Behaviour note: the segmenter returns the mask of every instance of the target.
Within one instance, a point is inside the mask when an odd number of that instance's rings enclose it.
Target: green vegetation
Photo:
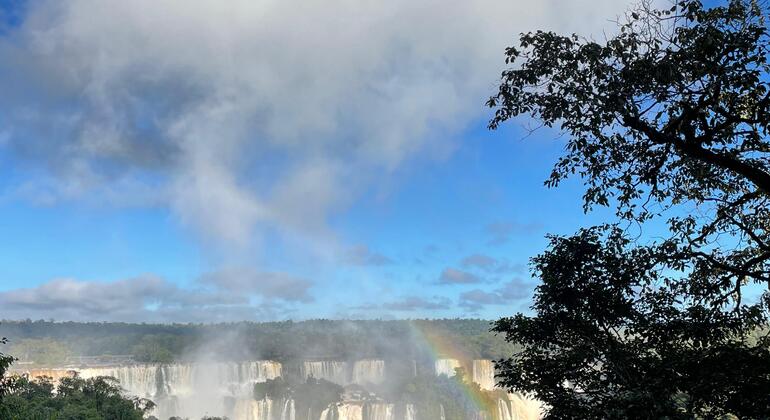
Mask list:
[[[533,261],[536,275],[543,281],[535,293],[534,316],[519,315],[499,320],[494,329],[525,348],[502,364],[504,385],[534,394],[549,406],[547,418],[767,418],[770,408],[770,338],[766,335],[770,312],[770,83],[768,3],[764,1],[730,0],[707,7],[699,0],[683,0],[664,10],[654,10],[648,1],[629,13],[616,34],[604,42],[540,31],[521,35],[519,46],[509,48],[498,94],[488,102],[496,111],[491,128],[521,114],[539,118],[547,127],[558,127],[569,138],[564,156],[557,162],[546,185],[553,186],[578,173],[585,181],[584,209],[607,205],[615,209],[619,224],[583,229],[569,237],[551,237],[550,247]]]
[[[33,338],[19,340],[12,342],[9,348],[9,353],[14,355],[17,359],[24,360],[34,360],[37,364],[49,366],[63,365],[72,355],[72,351],[66,343],[49,338]]]
[[[343,391],[342,387],[331,382],[322,379],[308,378],[304,381],[299,381],[295,382],[291,379],[286,379],[279,377],[273,380],[269,380],[265,383],[257,383],[254,387],[254,398],[260,400],[266,397],[275,400],[283,400],[294,398],[296,411],[298,413],[310,413],[308,418],[320,418],[321,412],[332,404],[341,401],[341,396]]]
[[[455,376],[451,377],[428,374],[390,376],[385,383],[377,384],[369,384],[362,393],[366,403],[370,391],[379,398],[395,404],[399,410],[404,408],[404,404],[413,404],[418,418],[429,418],[438,419],[443,406],[444,417],[448,420],[464,420],[471,418],[481,410],[496,411],[498,398],[507,398],[504,391],[482,391],[477,384],[468,383],[463,368],[457,368]],[[267,397],[275,401],[295,398],[297,413],[311,413],[310,418],[318,418],[323,410],[333,404],[341,401],[343,388],[331,382],[309,378],[303,382],[294,382],[294,379],[278,378],[254,385],[254,398],[260,400]],[[403,418],[402,413],[396,412],[395,418]]]
[[[390,358],[395,355],[404,359],[424,359],[429,357],[421,331],[429,331],[429,335],[441,337],[456,354],[446,356],[494,359],[505,357],[513,353],[517,348],[489,331],[489,320],[450,320],[380,321],[344,321],[322,320],[291,322],[212,324],[172,324],[168,325],[109,323],[88,323],[37,321],[4,321],[0,326],[0,334],[14,338],[14,349],[22,360],[44,365],[59,365],[63,358],[70,356],[132,355],[137,362],[167,362],[184,359],[186,355],[198,354],[201,349],[224,359],[238,360],[253,359],[294,360],[308,357],[342,359],[367,358]]]
[[[16,378],[12,392],[5,397],[0,405],[0,418],[11,420],[102,420],[106,419],[123,420],[139,420],[155,406],[148,400],[136,398],[130,399],[122,397],[120,386],[111,378],[94,378],[90,379],[70,378],[63,378],[54,393],[54,384],[43,378],[31,381],[24,378]]]
[[[8,371],[15,360],[15,357],[0,352],[0,407],[3,406],[5,396],[13,390],[13,380],[7,375]],[[7,343],[7,339],[4,337],[0,337],[0,345],[3,345]]]
[[[467,383],[463,369],[457,369],[456,375],[450,378],[443,375],[422,374],[415,377],[407,377],[399,378],[401,383],[392,388],[397,395],[389,396],[395,401],[409,402],[415,406],[416,418],[439,419],[442,406],[446,420],[464,420],[473,417],[481,409],[494,409],[499,392],[482,391],[476,383]]]

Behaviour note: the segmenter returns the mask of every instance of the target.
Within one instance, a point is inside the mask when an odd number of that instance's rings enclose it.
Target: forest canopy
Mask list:
[[[190,357],[198,357],[203,353],[230,360],[267,359],[282,361],[306,358],[354,359],[359,358],[390,358],[394,356],[417,359],[429,356],[425,336],[439,336],[453,353],[444,356],[468,359],[495,359],[510,355],[516,348],[501,337],[490,333],[490,321],[469,319],[448,319],[442,320],[384,321],[347,321],[321,320],[260,323],[245,322],[228,324],[161,324],[93,323],[39,321],[1,321],[0,335],[12,338],[8,346],[9,352],[24,361],[31,361],[47,365],[56,365],[80,356],[131,355],[135,361],[165,363]]]

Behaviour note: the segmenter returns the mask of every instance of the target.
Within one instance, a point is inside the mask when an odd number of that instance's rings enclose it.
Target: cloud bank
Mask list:
[[[41,204],[83,198],[120,205],[158,205],[170,208],[181,222],[210,239],[237,245],[250,243],[268,228],[303,237],[329,234],[328,215],[345,209],[364,188],[412,159],[445,154],[455,133],[477,120],[503,64],[502,50],[521,31],[539,28],[588,33],[599,29],[626,7],[615,0],[446,2],[437,0],[362,2],[308,0],[299,5],[280,1],[157,1],[43,0],[29,3],[26,18],[0,38],[0,121],[4,128],[3,149],[30,162],[27,180],[16,191]]]
[[[329,219],[347,210],[362,194],[412,164],[448,156],[463,131],[485,119],[484,101],[493,91],[503,65],[503,51],[520,32],[537,29],[599,34],[629,3],[615,0],[471,1],[407,0],[376,1],[307,0],[300,3],[272,0],[131,0],[41,0],[27,3],[26,14],[0,33],[0,158],[11,156],[16,172],[2,194],[44,205],[83,201],[105,206],[165,208],[203,242],[232,251],[283,239],[295,247],[326,250],[338,264],[362,267],[398,265],[396,261],[363,245],[341,244]],[[190,281],[186,287],[152,275],[107,283],[61,278],[35,287],[0,292],[3,316],[69,319],[172,320],[274,319],[284,317],[294,306],[313,303],[314,281],[257,267],[224,268]],[[408,296],[378,305],[383,311],[447,310],[458,296],[439,296],[427,289],[424,296]],[[490,244],[502,244],[518,232],[536,230],[535,226],[500,223],[487,227]],[[467,285],[482,282],[477,274],[449,267],[440,275],[440,284]],[[464,261],[462,269],[501,272],[508,268],[477,255]],[[494,303],[507,292],[497,290],[491,296],[470,293],[461,299],[469,304]]]
[[[35,287],[0,292],[0,305],[3,309],[2,317],[9,319],[32,318],[52,318],[60,320],[158,322],[202,322],[285,319],[291,313],[293,304],[312,302],[308,289],[312,286],[309,281],[293,277],[283,273],[256,273],[249,270],[229,269],[205,275],[192,287],[184,288],[162,278],[150,275],[113,281],[89,281],[65,278],[52,280]]]

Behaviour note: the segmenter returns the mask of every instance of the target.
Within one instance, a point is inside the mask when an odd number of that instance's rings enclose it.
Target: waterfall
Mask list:
[[[501,398],[497,402],[498,420],[513,420],[509,406],[509,401]]]
[[[243,399],[238,399],[233,410],[233,420],[273,420],[273,400],[266,398],[261,400]]]
[[[369,420],[394,420],[394,408],[393,404],[379,403],[367,403],[365,407],[365,412],[364,419]]]
[[[405,413],[404,420],[416,420],[416,417],[415,408],[413,404],[406,404],[405,409]]]
[[[484,390],[492,390],[496,386],[494,366],[492,360],[473,360],[473,382],[479,384],[480,388]]]
[[[288,406],[282,403],[274,409],[278,412],[273,414],[273,401],[257,401],[253,404],[242,398],[251,396],[254,384],[281,376],[282,366],[276,361],[260,361],[232,362],[176,363],[166,365],[148,364],[76,369],[82,378],[91,378],[99,376],[110,376],[116,378],[129,395],[151,398],[158,406],[156,411],[163,416],[180,416],[199,417],[201,413],[225,411],[224,397],[236,397],[236,420],[294,420],[294,406],[292,401]]]
[[[101,376],[108,376],[116,378],[119,382],[121,387],[134,396],[150,398],[154,397],[158,392],[158,365],[146,364],[141,365],[122,366],[112,367],[86,368],[78,370],[79,375],[85,379]]]
[[[529,398],[517,393],[508,394],[508,405],[510,405],[509,417],[500,419],[502,420],[537,420],[541,418],[542,414],[542,403],[532,398]],[[500,401],[504,401],[502,398],[498,403],[498,408],[500,405]]]
[[[358,384],[364,384],[369,383],[376,384],[380,383],[384,380],[385,370],[385,362],[382,360],[359,360],[354,363],[353,368],[353,373],[352,382]]]
[[[337,420],[363,420],[363,408],[361,404],[343,403],[337,406]]]
[[[435,374],[438,376],[442,374],[452,378],[455,374],[455,368],[461,367],[460,362],[455,359],[437,359],[435,362]]]
[[[281,400],[276,401],[266,398],[261,400],[245,399],[237,399],[232,414],[232,420],[295,420],[295,404],[293,399]]]
[[[183,396],[192,395],[195,389],[193,368],[193,364],[171,364],[161,367],[161,378],[160,383],[162,387],[162,393],[166,395]]]
[[[443,404],[440,404],[440,420],[446,420],[444,407]]]
[[[295,403],[293,399],[287,399],[284,403],[284,407],[281,414],[281,420],[295,420]]]
[[[364,420],[364,408],[361,403],[353,402],[344,402],[336,404],[332,404],[321,412],[320,420]]]
[[[302,376],[306,378],[311,376],[317,379],[322,379],[341,385],[347,385],[349,382],[347,376],[347,363],[340,361],[304,361],[302,367]]]

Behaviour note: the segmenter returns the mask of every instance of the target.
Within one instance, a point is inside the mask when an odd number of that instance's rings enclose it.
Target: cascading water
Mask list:
[[[125,389],[130,394],[141,397],[151,398],[157,395],[158,387],[158,375],[159,365],[148,364],[138,365],[91,368],[77,369],[79,376],[86,379],[102,376],[107,376],[116,378],[119,382],[121,387]]]
[[[382,360],[360,360],[353,363],[352,382],[358,384],[368,384],[366,383],[379,384],[384,380],[385,374],[385,362]]]
[[[364,416],[364,420],[394,420],[394,405],[385,403],[368,403],[365,405]]]
[[[413,404],[406,404],[405,409],[405,411],[404,420],[416,420],[416,415],[415,408]]]
[[[342,403],[337,406],[337,416],[336,420],[363,420],[363,408],[361,404],[349,403]]]
[[[494,376],[495,374],[493,361],[489,360],[473,360],[472,369],[473,367],[473,382],[479,384],[480,388],[486,390],[491,390],[495,388],[496,382]]]
[[[343,402],[341,403],[333,404],[321,412],[319,420],[364,420],[364,407],[362,403],[358,402]]]
[[[438,376],[442,374],[452,378],[455,374],[455,368],[462,367],[459,361],[455,359],[437,359],[434,364],[435,368],[435,374]]]
[[[502,399],[498,401],[498,409],[503,401],[510,407],[509,413],[509,417],[503,418],[501,414],[501,420],[537,420],[541,418],[543,409],[541,402],[531,398],[526,397],[520,394],[510,393],[506,402]]]
[[[281,364],[274,361],[251,361],[247,362],[237,362],[186,364],[180,363],[165,365],[150,364],[78,369],[79,376],[86,378],[101,376],[112,376],[119,380],[121,386],[133,395],[144,397],[167,396],[176,396],[181,397],[193,395],[200,390],[213,391],[219,394],[237,396],[250,393],[254,384],[281,376]]]
[[[341,385],[347,385],[349,382],[347,376],[347,363],[340,361],[305,361],[302,365],[302,375],[306,378],[311,376],[317,379],[322,379]]]
[[[253,384],[282,376],[281,363],[270,361],[249,361],[251,362],[179,363],[164,365],[150,364],[72,369],[57,369],[30,371],[28,375],[51,376],[57,379],[78,373],[83,378],[102,376],[114,376],[129,394],[153,399],[157,404],[154,414],[163,418],[174,416],[198,418],[204,413],[229,413],[232,420],[319,420],[318,413],[311,417],[310,412],[297,416],[294,400],[251,399]],[[322,378],[341,385],[352,383],[362,384],[381,383],[385,375],[385,362],[381,360],[360,360],[349,365],[341,361],[305,361],[300,367],[304,375]],[[326,408],[320,415],[320,420],[396,420],[400,420],[403,412],[403,420],[417,420],[417,411],[414,404],[406,404],[396,411],[392,403],[373,401],[346,401]],[[535,420],[541,418],[542,406],[538,401],[516,394],[509,394],[497,400],[495,420]],[[483,389],[490,390],[494,388],[494,366],[490,360],[473,360],[472,379]],[[435,374],[453,376],[460,363],[457,359],[440,359],[435,362]],[[469,418],[479,420],[482,413],[468,413]],[[445,420],[444,405],[439,407],[441,420]],[[488,411],[484,419],[490,419]]]
[[[267,398],[262,400],[242,399],[237,400],[233,410],[233,416],[235,420],[272,420],[272,413],[273,401]]]
[[[289,399],[284,402],[284,407],[281,416],[281,420],[295,420],[296,413],[295,412],[295,403],[293,399]]]
[[[261,416],[272,407],[264,404],[246,407],[249,403],[239,401],[245,397],[250,397],[254,384],[281,376],[282,368],[280,363],[273,361],[248,361],[244,362],[179,363],[165,365],[151,364],[75,369],[80,376],[87,379],[99,376],[108,376],[115,377],[126,392],[132,395],[152,399],[157,405],[156,412],[162,416],[181,415],[195,417],[202,412],[224,410],[224,397],[232,397],[238,399],[237,409],[241,413],[251,413],[240,415],[235,419],[253,419],[265,420]],[[293,408],[286,407],[287,415],[293,417]],[[283,412],[274,414],[275,420],[284,417]],[[282,420],[292,420],[290,417]]]

